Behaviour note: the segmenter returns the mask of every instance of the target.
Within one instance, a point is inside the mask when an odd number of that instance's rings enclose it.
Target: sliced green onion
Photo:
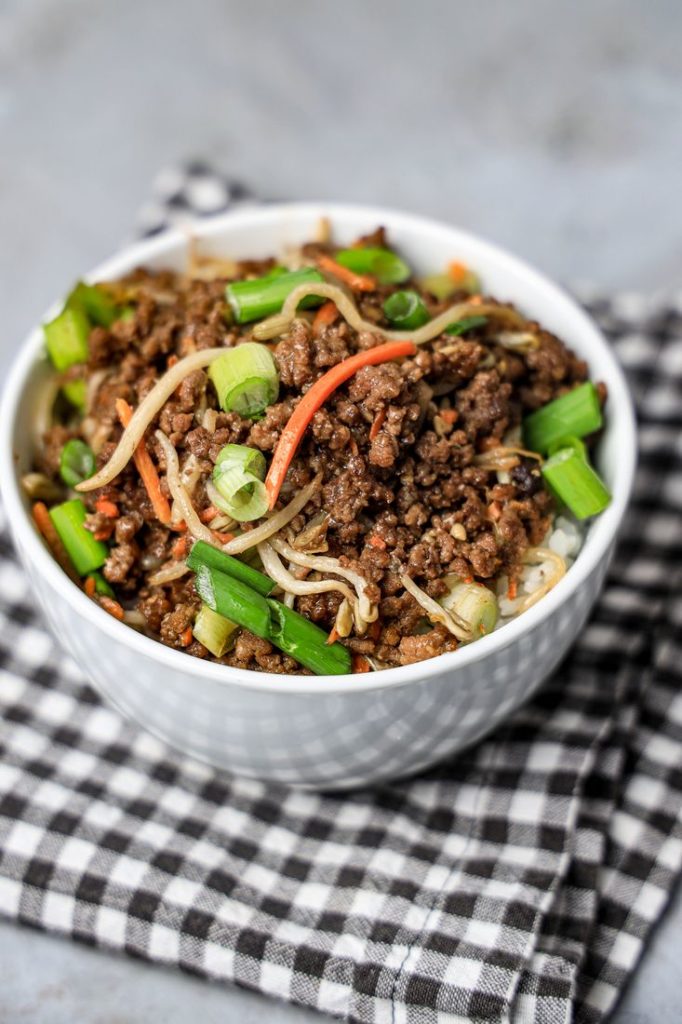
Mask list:
[[[86,362],[89,356],[88,339],[90,327],[87,317],[80,309],[66,309],[43,327],[47,350],[53,364],[57,370],[64,371],[73,365]]]
[[[611,499],[609,492],[598,475],[581,453],[575,447],[568,447],[555,452],[542,466],[542,474],[549,488],[559,500],[564,503],[578,519],[583,519],[599,514],[607,507]]]
[[[203,603],[194,623],[192,631],[194,636],[210,653],[219,658],[223,656],[227,648],[230,638],[239,627],[235,623],[213,611],[209,606]]]
[[[73,499],[56,506],[49,510],[50,518],[78,574],[84,576],[101,567],[108,556],[108,546],[94,538],[92,533],[83,526],[87,514],[85,506],[80,499]]]
[[[459,336],[476,327],[483,326],[487,321],[487,317],[482,315],[472,315],[463,318],[451,324],[445,329],[445,333],[455,336]]]
[[[529,415],[523,422],[523,432],[524,446],[528,449],[546,454],[552,444],[568,436],[583,437],[592,433],[602,426],[602,414],[597,391],[592,381],[587,381]]]
[[[213,611],[264,639],[269,639],[271,614],[267,600],[260,594],[239,580],[215,570],[204,564],[199,567],[195,577],[195,588],[204,603]]]
[[[423,301],[416,291],[408,290],[395,292],[383,303],[383,310],[388,320],[397,327],[403,329],[415,329],[423,325],[430,319],[430,315]]]
[[[446,610],[459,616],[467,625],[471,632],[473,641],[484,635],[492,632],[496,624],[498,616],[498,606],[495,594],[483,585],[461,581],[458,576],[455,580],[449,591],[439,602]]]
[[[81,379],[68,381],[63,385],[61,390],[68,402],[76,408],[81,410],[85,408],[87,393],[87,388],[85,380]]]
[[[318,675],[346,674],[351,672],[351,658],[349,650],[338,642],[328,643],[329,636],[315,624],[280,602],[273,599],[268,599],[272,617],[270,640],[284,652]]]
[[[252,418],[261,414],[268,406],[276,401],[279,391],[279,377],[273,357],[268,348],[255,342],[247,342],[228,350],[211,364],[209,374],[215,388],[221,408],[225,411],[233,411],[246,418]]]
[[[304,268],[296,271],[271,273],[263,277],[251,280],[234,282],[226,286],[225,292],[227,300],[238,323],[245,323],[260,319],[279,312],[285,300],[293,289],[302,284],[321,282],[325,279],[315,268]],[[301,308],[309,308],[320,301],[313,296],[306,299],[301,303]]]
[[[423,278],[421,282],[422,287],[433,295],[438,301],[445,301],[455,292],[456,288],[452,278],[446,273],[437,273]]]
[[[283,276],[290,272],[285,266],[277,265],[265,274],[262,279],[272,280]]]
[[[336,262],[355,273],[372,275],[380,285],[398,284],[408,280],[411,275],[410,268],[398,255],[390,250],[379,247],[358,247],[339,251],[334,258]]]
[[[235,465],[245,471],[264,479],[266,468],[266,459],[260,450],[245,445],[229,444],[222,448],[216,460],[215,467],[226,467],[231,464]]]
[[[81,310],[92,324],[108,327],[119,317],[119,306],[102,285],[90,285],[80,281],[76,285],[66,300],[66,308]]]
[[[96,467],[96,458],[94,452],[86,443],[78,439],[71,439],[63,447],[60,457],[60,475],[66,486],[73,487],[92,476]]]
[[[584,443],[580,438],[573,436],[565,436],[550,444],[547,453],[550,456],[563,449],[569,448],[575,450],[584,460],[588,461],[588,454],[587,449]]]
[[[114,590],[100,572],[96,571],[88,574],[88,579],[93,579],[95,584],[95,589],[96,593],[102,596],[106,596],[111,598],[115,598]]]
[[[196,541],[186,562],[191,570],[197,572],[203,565],[224,573],[242,582],[264,596],[268,596],[275,588],[276,584],[268,577],[240,560],[225,553],[203,541]]]
[[[268,509],[269,502],[263,481],[252,473],[245,472],[236,464],[225,464],[214,469],[213,482],[222,502],[216,501],[220,508],[238,522],[249,522],[263,516]]]

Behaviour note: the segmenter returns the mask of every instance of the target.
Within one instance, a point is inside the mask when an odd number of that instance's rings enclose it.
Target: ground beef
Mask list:
[[[542,544],[555,510],[536,461],[520,457],[503,484],[479,456],[499,446],[525,415],[585,380],[588,368],[559,339],[536,324],[527,325],[537,344],[513,352],[496,343],[494,318],[458,337],[445,333],[404,360],[362,368],[327,398],[301,439],[280,498],[283,504],[319,473],[322,486],[289,528],[295,536],[310,525],[319,552],[340,560],[367,580],[367,596],[378,604],[379,618],[364,631],[342,639],[354,654],[384,665],[409,664],[456,648],[456,640],[441,625],[432,628],[419,604],[405,591],[401,576],[406,573],[435,599],[443,595],[447,573],[483,581],[519,573],[527,547]],[[63,444],[78,435],[98,448],[97,467],[107,463],[122,433],[116,410],[117,398],[138,406],[169,366],[189,353],[208,347],[231,347],[250,336],[251,325],[237,326],[225,298],[225,285],[232,279],[268,272],[274,259],[241,262],[232,277],[192,281],[168,271],[138,270],[108,287],[133,313],[90,332],[88,365],[89,405],[83,425],[72,411],[48,431],[36,467],[57,483]],[[342,316],[321,328],[313,325],[315,310],[299,312],[284,335],[270,345],[279,373],[278,400],[253,421],[219,409],[208,371],[197,369],[182,381],[146,434],[146,446],[161,471],[161,491],[169,498],[164,460],[154,432],[162,428],[176,448],[182,465],[197,469],[192,499],[198,514],[209,507],[206,484],[225,444],[247,444],[270,456],[300,399],[331,366],[385,341],[377,330],[353,331]],[[87,528],[108,541],[110,552],[102,571],[125,607],[142,613],[150,635],[191,655],[216,660],[190,633],[200,603],[191,572],[163,586],[150,583],[154,572],[187,556],[188,534],[161,524],[132,461],[112,484],[84,496]],[[220,661],[238,668],[281,673],[302,672],[295,661],[243,629]],[[333,628],[342,598],[337,590],[296,598],[296,610],[329,632]],[[369,323],[386,326],[382,304],[398,288],[421,288],[415,281],[353,296]],[[303,248],[310,262],[334,247],[317,241]],[[432,317],[449,306],[420,289]],[[387,245],[381,227],[358,244]],[[117,515],[98,503],[101,498],[116,505]],[[73,367],[68,379],[78,379],[84,368]]]

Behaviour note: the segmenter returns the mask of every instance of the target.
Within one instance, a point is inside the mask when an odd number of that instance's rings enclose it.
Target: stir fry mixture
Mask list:
[[[457,261],[426,278],[417,278],[380,229],[341,249],[322,223],[319,238],[277,258],[236,262],[190,256],[186,274],[140,269],[115,282],[76,285],[60,314],[44,327],[47,351],[54,368],[37,423],[35,470],[23,477],[38,528],[66,573],[105,611],[172,648],[238,668],[280,673],[359,673],[418,662],[471,643],[495,628],[501,614],[520,614],[551,588],[565,572],[565,558],[547,543],[557,515],[581,520],[602,512],[610,497],[589,461],[589,445],[601,427],[605,388],[588,380],[586,366],[556,337],[512,305],[485,295],[473,270]]]

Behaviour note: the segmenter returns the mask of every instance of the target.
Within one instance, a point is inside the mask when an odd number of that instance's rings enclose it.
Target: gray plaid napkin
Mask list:
[[[632,970],[682,868],[682,742],[680,554],[682,371],[682,308],[625,296],[591,306],[628,369],[639,407],[642,455],[634,500],[602,599],[575,649],[535,700],[480,746],[417,779],[351,795],[310,794],[228,777],[179,755],[102,705],[80,672],[47,635],[0,522],[0,911],[7,917],[94,944],[247,987],[365,1024],[488,1022],[551,1024],[600,1022],[610,1012]],[[202,166],[164,177],[161,204],[146,211],[146,228],[162,228],[168,212],[216,211],[244,193]]]

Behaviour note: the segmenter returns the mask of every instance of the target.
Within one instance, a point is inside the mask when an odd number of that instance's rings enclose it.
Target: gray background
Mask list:
[[[0,0],[0,371],[44,308],[84,270],[108,255],[128,237],[158,168],[196,154],[214,161],[267,197],[373,200],[448,219],[508,246],[565,282],[607,289],[678,289],[682,253],[680,170],[682,166],[682,5],[676,0],[561,2],[408,2],[177,0]],[[246,994],[94,952],[5,924],[0,926],[0,1022],[124,1024],[202,1020],[293,1024],[320,1018]],[[618,1024],[642,1024],[679,1019],[682,987],[676,952],[682,939],[682,905],[678,899],[617,1016]]]

